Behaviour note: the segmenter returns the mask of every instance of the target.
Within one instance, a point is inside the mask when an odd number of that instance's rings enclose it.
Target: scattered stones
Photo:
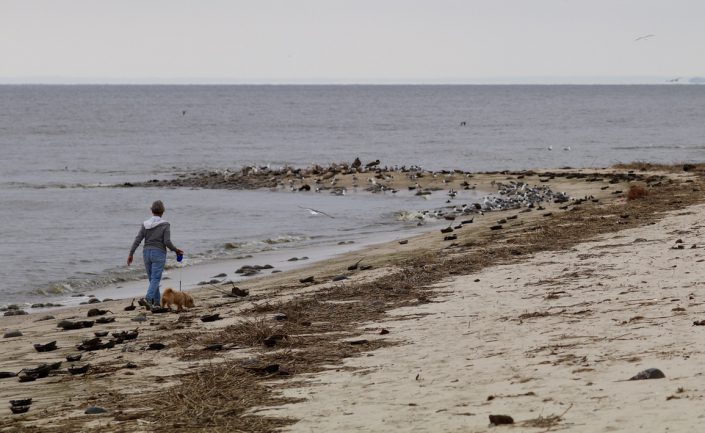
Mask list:
[[[19,337],[23,335],[21,331],[15,330],[11,331],[9,331],[3,334],[3,338],[10,338]]]
[[[203,322],[213,322],[222,319],[219,313],[216,313],[212,314],[208,314],[201,316],[200,320]]]
[[[97,406],[91,406],[86,409],[84,413],[93,415],[94,414],[98,414],[107,413],[107,410],[101,407]]]
[[[90,364],[85,364],[84,366],[78,367],[70,367],[68,368],[68,372],[72,375],[83,374],[87,373],[90,367]]]
[[[231,290],[231,294],[235,296],[242,297],[248,296],[249,294],[249,290],[245,289],[241,289],[238,287],[234,286]]]
[[[33,345],[36,351],[39,352],[47,352],[52,351],[57,349],[56,341],[52,341],[52,342],[44,344],[40,344],[36,343]]]
[[[64,330],[73,330],[78,329],[89,328],[94,325],[94,321],[78,321],[74,322],[67,320],[62,320],[56,325]]]
[[[74,354],[66,355],[66,360],[70,362],[76,362],[81,360],[82,356],[82,354],[78,353],[80,354]]]
[[[665,378],[665,374],[660,370],[656,368],[650,368],[640,372],[628,380],[639,380],[656,379]]]
[[[166,345],[162,343],[158,342],[154,342],[149,344],[147,350],[153,350],[157,351],[166,348]]]
[[[138,330],[134,330],[132,331],[128,331],[112,332],[112,335],[115,340],[116,338],[116,342],[121,343],[125,341],[133,340],[137,338],[139,334]]]
[[[514,424],[514,421],[512,417],[507,415],[489,415],[489,419],[491,424],[495,425],[499,425]]]
[[[92,308],[94,309],[90,309],[87,313],[87,317],[90,317],[101,316],[106,314],[111,311],[98,309],[96,308]]]

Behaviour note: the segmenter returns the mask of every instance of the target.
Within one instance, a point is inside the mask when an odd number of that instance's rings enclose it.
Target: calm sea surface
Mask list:
[[[138,278],[142,273],[139,265],[129,272],[123,266],[130,244],[153,199],[165,200],[175,243],[188,252],[191,263],[276,248],[284,249],[362,239],[383,232],[410,229],[415,224],[399,220],[397,212],[443,205],[441,194],[429,202],[409,194],[389,195],[350,194],[342,198],[327,194],[256,191],[165,190],[111,188],[110,184],[167,177],[197,168],[237,168],[250,164],[278,166],[351,161],[358,155],[364,162],[377,159],[388,165],[417,164],[430,169],[457,168],[475,171],[570,166],[602,166],[628,161],[680,162],[705,160],[705,86],[0,86],[0,305],[20,301],[44,301],[121,279]],[[335,215],[335,219],[312,217],[298,206],[319,208]],[[235,250],[224,247],[227,241],[240,245]],[[459,199],[470,201],[477,198],[469,195]]]

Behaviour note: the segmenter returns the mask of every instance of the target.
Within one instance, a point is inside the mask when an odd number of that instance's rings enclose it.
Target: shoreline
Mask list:
[[[242,385],[248,389],[272,382],[310,380],[309,375],[326,370],[325,363],[340,366],[347,357],[373,352],[379,346],[404,347],[407,342],[374,338],[363,329],[399,307],[411,309],[415,321],[422,321],[441,294],[432,287],[440,281],[448,282],[506,262],[533,260],[534,249],[559,250],[603,233],[615,233],[623,228],[642,227],[651,220],[656,221],[667,204],[664,194],[684,196],[671,206],[684,208],[696,202],[696,193],[688,189],[701,188],[702,180],[690,173],[671,175],[673,182],[651,187],[653,194],[643,202],[627,202],[606,191],[598,203],[571,204],[563,210],[557,203],[540,212],[520,213],[516,210],[486,214],[472,225],[458,231],[458,242],[443,240],[439,233],[429,233],[410,238],[408,244],[390,243],[371,246],[364,252],[365,262],[374,266],[372,270],[351,272],[348,280],[333,283],[332,278],[346,269],[353,261],[349,254],[333,258],[303,268],[249,281],[241,286],[251,291],[245,298],[224,298],[206,290],[196,290],[197,308],[186,313],[148,316],[149,325],[131,322],[138,312],[123,312],[124,300],[97,305],[115,312],[116,324],[106,326],[114,330],[140,327],[140,337],[127,352],[117,348],[87,353],[94,370],[84,377],[52,373],[49,378],[27,383],[18,383],[16,378],[0,379],[6,386],[0,394],[5,400],[31,394],[38,398],[26,416],[10,415],[8,408],[0,407],[0,416],[10,422],[8,429],[24,428],[42,431],[71,426],[99,430],[111,422],[131,431],[160,431],[159,415],[145,412],[150,400],[136,399],[134,408],[124,397],[134,394],[146,380],[157,384],[148,396],[178,403],[178,390],[195,380],[216,380],[207,374],[228,366],[247,372],[246,359],[256,359],[253,368],[277,364],[287,375],[245,374]],[[56,360],[95,330],[57,331],[53,327],[60,318],[85,316],[88,305],[60,311],[55,320],[35,323],[36,315],[1,318],[2,329],[17,328],[27,335],[0,341],[4,353],[13,353],[0,366],[0,370],[26,368],[43,361]],[[253,431],[270,431],[275,426],[291,425],[290,414],[272,419],[254,415],[251,409],[289,399],[278,392],[266,393],[229,417],[216,416],[212,421],[250,423]],[[553,233],[569,235],[562,226],[588,224],[592,214],[615,217],[599,220],[601,224],[556,240],[550,245],[534,244],[534,237],[542,238]],[[284,339],[273,348],[262,347],[262,339],[248,340],[258,322],[270,329],[286,330]],[[575,179],[559,179],[551,182],[573,185],[575,191],[599,193],[605,181],[576,184]],[[57,338],[61,350],[55,355],[34,353],[30,343],[46,342]],[[89,402],[109,406],[107,415],[92,416],[81,414]],[[224,318],[211,324],[198,321],[199,315],[216,312]],[[168,345],[165,351],[145,351],[149,342],[162,341]],[[172,428],[187,427],[192,420],[161,420]],[[489,230],[497,221],[515,215],[519,216],[498,230]],[[219,338],[227,348],[214,352],[203,350]],[[138,366],[138,370],[124,370],[120,366],[132,359]],[[282,323],[271,318],[282,310],[289,312]],[[316,276],[313,285],[297,282],[310,274]],[[367,342],[353,345],[343,341],[363,337]],[[212,396],[204,396],[204,402],[227,403]],[[63,395],[77,395],[74,401],[60,403]],[[82,385],[87,380],[93,384],[87,395]],[[288,385],[269,385],[270,389],[287,389]],[[306,309],[294,309],[296,302],[305,303]],[[297,352],[302,359],[288,358]],[[210,366],[198,360],[209,360]]]

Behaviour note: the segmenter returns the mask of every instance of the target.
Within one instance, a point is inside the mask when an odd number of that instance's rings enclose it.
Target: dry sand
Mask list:
[[[566,252],[537,254],[525,263],[491,267],[478,273],[454,278],[435,287],[444,294],[433,303],[394,310],[391,314],[407,318],[365,325],[389,329],[389,336],[405,343],[344,362],[350,370],[312,374],[306,386],[286,391],[286,395],[304,398],[306,402],[272,410],[267,414],[301,419],[286,431],[464,432],[488,431],[488,414],[510,414],[524,431],[545,431],[550,423],[530,430],[528,420],[565,414],[553,429],[583,432],[640,431],[698,431],[704,422],[700,408],[705,390],[705,351],[702,344],[705,327],[693,327],[693,321],[705,319],[705,266],[705,222],[705,206],[700,205],[671,215],[653,226],[627,230],[578,245]],[[624,381],[642,370],[653,367],[661,369],[667,378],[658,380]],[[680,238],[686,249],[672,249]]]
[[[293,431],[488,431],[488,414],[512,415],[522,431],[545,431],[549,428],[576,431],[696,431],[701,422],[697,407],[705,387],[699,368],[703,356],[698,335],[705,328],[692,326],[693,321],[705,318],[701,304],[703,228],[703,204],[674,212],[654,224],[609,233],[562,250],[563,239],[540,238],[556,251],[523,255],[509,264],[512,254],[485,257],[475,271],[462,269],[410,273],[407,281],[403,261],[429,253],[436,257],[463,257],[502,243],[521,249],[536,230],[547,233],[571,221],[594,224],[585,209],[599,208],[610,198],[626,209],[625,202],[610,192],[627,185],[596,182],[556,179],[556,186],[576,196],[592,194],[604,201],[564,211],[554,204],[543,213],[523,214],[497,233],[487,227],[517,211],[486,215],[461,233],[455,248],[435,233],[411,239],[407,245],[384,244],[305,268],[247,282],[250,296],[235,300],[210,289],[196,292],[197,308],[184,314],[148,314],[146,323],[132,321],[141,311],[122,311],[127,302],[119,301],[53,311],[54,319],[39,321],[46,313],[0,318],[0,331],[21,330],[23,337],[0,339],[0,371],[15,371],[62,359],[97,330],[140,330],[139,338],[111,349],[88,352],[77,365],[92,364],[88,375],[69,376],[66,362],[47,378],[20,384],[16,378],[0,379],[0,432],[39,431],[268,431],[283,426]],[[85,320],[88,308],[110,309],[117,322],[72,332],[55,328],[60,319]],[[608,225],[634,227],[651,220],[637,214],[649,207],[631,207],[628,214],[594,217]],[[306,294],[311,311],[292,311],[286,325],[274,324],[271,313]],[[282,347],[263,348],[253,323],[269,332],[288,332]],[[282,364],[289,376],[257,376],[241,366],[264,366],[274,361]],[[32,396],[34,402],[27,415],[11,415],[6,400]],[[621,381],[650,366],[662,369],[667,379],[640,381]],[[37,354],[31,344],[58,341],[58,351]],[[374,269],[347,273],[346,268],[360,256]],[[206,324],[197,319],[201,314],[219,312],[224,320]],[[208,342],[226,341],[226,351],[210,352],[202,350]],[[221,392],[216,397],[186,383],[205,383]],[[345,341],[363,334],[371,343],[352,348]],[[107,408],[106,415],[83,415],[85,408],[95,405]],[[164,342],[167,347],[160,351],[147,350],[149,342]],[[436,281],[427,299],[423,293],[423,281]],[[400,289],[375,294],[375,287],[394,287],[396,278]],[[232,366],[233,380],[223,376],[219,366]],[[335,284],[330,278],[344,272],[351,278]],[[391,331],[387,336],[364,333],[383,327]],[[281,395],[304,400],[282,406]],[[299,278],[315,274],[315,284],[298,283]],[[672,195],[673,203],[682,206],[689,201]],[[293,313],[313,321],[294,320]],[[131,361],[137,368],[124,368]],[[670,175],[681,180],[683,173]]]

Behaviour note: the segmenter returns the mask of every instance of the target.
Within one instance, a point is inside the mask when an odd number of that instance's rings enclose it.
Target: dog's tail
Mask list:
[[[166,288],[163,293],[162,295],[166,295],[170,293],[173,293],[174,292],[172,288]]]

